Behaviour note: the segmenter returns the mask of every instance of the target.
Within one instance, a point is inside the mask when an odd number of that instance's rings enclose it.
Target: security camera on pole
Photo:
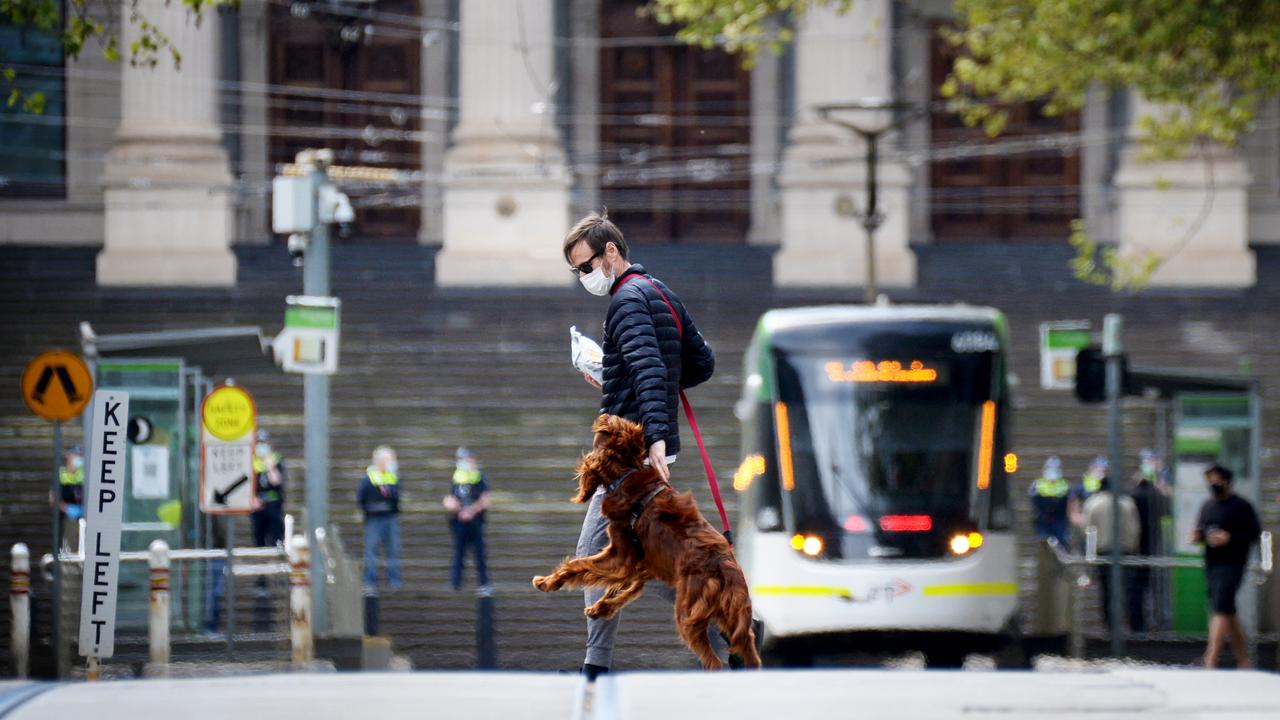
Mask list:
[[[329,224],[348,226],[356,219],[349,199],[332,185],[329,176],[334,154],[328,149],[300,151],[294,163],[273,180],[273,231],[288,235],[288,248],[295,265],[303,265],[304,297],[291,297],[286,314],[286,328],[274,345],[276,359],[288,370],[304,373],[306,497],[306,520],[308,543],[316,536],[315,531],[328,525],[329,416],[330,406],[329,375],[337,371],[338,319],[339,300],[330,296]],[[311,564],[313,628],[327,628],[324,563],[318,561]]]

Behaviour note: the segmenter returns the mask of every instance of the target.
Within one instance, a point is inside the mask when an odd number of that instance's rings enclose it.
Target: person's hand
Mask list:
[[[459,500],[453,495],[444,496],[443,503],[444,508],[451,513],[457,513],[460,508]]]
[[[251,510],[256,512],[262,509],[263,505],[263,501],[256,495],[252,497],[251,504]]]
[[[1202,530],[1198,528],[1194,528],[1189,534],[1189,543],[1196,544],[1204,542],[1204,539]]]
[[[582,374],[586,382],[590,385],[597,389],[602,389],[602,384],[595,379],[592,375],[584,371]]]
[[[656,470],[663,481],[669,481],[670,473],[666,461],[666,447],[665,440],[660,440],[655,442],[649,447],[648,458],[649,465]]]
[[[468,507],[469,508],[463,508],[456,514],[460,522],[470,522],[474,516],[472,509]]]
[[[1230,541],[1230,536],[1229,532],[1221,529],[1213,529],[1207,535],[1207,544],[1212,547],[1221,547],[1227,545]]]
[[[282,484],[283,480],[281,473],[276,467],[270,467],[267,472],[269,485],[278,487]]]

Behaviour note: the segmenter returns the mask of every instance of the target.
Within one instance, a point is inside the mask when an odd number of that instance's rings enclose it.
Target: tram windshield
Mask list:
[[[951,331],[937,336],[900,336],[882,332],[871,338],[850,342],[777,354],[779,403],[775,410],[776,431],[787,433],[790,468],[784,460],[781,481],[790,488],[790,508],[797,531],[821,535],[831,558],[888,557],[919,558],[945,555],[950,536],[979,529],[983,503],[979,487],[989,484],[995,432],[995,341],[991,334],[990,349],[955,351]]]

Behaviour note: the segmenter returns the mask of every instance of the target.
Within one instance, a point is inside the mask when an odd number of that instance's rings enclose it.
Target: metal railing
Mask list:
[[[1069,651],[1074,658],[1083,658],[1085,653],[1083,592],[1091,583],[1089,568],[1112,566],[1110,557],[1100,556],[1097,551],[1096,528],[1088,527],[1085,532],[1086,547],[1084,555],[1073,554],[1054,538],[1043,540],[1041,559],[1050,558],[1055,566],[1052,572],[1041,575],[1041,612],[1052,613],[1061,611],[1062,602],[1045,601],[1045,597],[1052,597],[1055,593],[1053,587],[1045,587],[1046,579],[1055,576],[1068,584],[1070,597],[1067,604],[1070,618],[1067,624]],[[1204,560],[1198,557],[1152,556],[1124,555],[1120,563],[1122,567],[1157,569],[1204,569]],[[1274,570],[1273,533],[1265,531],[1260,534],[1257,561],[1248,563],[1247,572],[1260,589]],[[1249,634],[1249,653],[1256,663],[1259,630]],[[1265,592],[1257,592],[1258,621],[1265,617]],[[1122,632],[1124,618],[1113,618],[1112,622],[1117,632]],[[1052,619],[1039,618],[1047,624],[1052,625]]]
[[[292,517],[286,517],[286,542],[274,547],[248,547],[225,549],[170,549],[162,540],[155,540],[148,551],[120,552],[121,565],[148,562],[146,629],[152,672],[164,673],[169,662],[171,629],[181,633],[193,633],[206,622],[203,601],[210,603],[225,601],[226,625],[225,639],[229,654],[235,651],[235,581],[236,577],[279,578],[288,582],[258,584],[255,599],[266,604],[266,622],[289,631],[268,633],[270,639],[290,638],[294,665],[309,663],[313,655],[313,630],[311,626],[309,573],[297,569],[307,566],[310,547],[305,536],[293,534]],[[12,548],[11,601],[13,666],[20,677],[29,669],[29,641],[31,624],[29,558],[26,546],[20,543]],[[351,565],[335,532],[317,532],[317,546],[322,544],[332,592],[340,598],[355,592],[356,631],[350,635],[359,635],[358,618],[359,593],[358,582],[353,586]],[[86,551],[82,542],[75,552],[60,551],[58,561],[66,578],[82,577]],[[173,616],[170,605],[175,590],[183,608],[189,598],[196,617]],[[54,557],[46,553],[39,562],[40,577],[51,587]],[[66,611],[52,621],[67,629],[80,603],[65,603]],[[62,648],[54,648],[58,676],[65,676],[69,663]],[[120,604],[117,609],[136,616],[143,609],[134,602]],[[215,578],[220,574],[226,581],[223,594],[214,597]],[[63,583],[63,594],[73,593],[77,583]],[[352,622],[345,619],[341,624],[344,631]]]

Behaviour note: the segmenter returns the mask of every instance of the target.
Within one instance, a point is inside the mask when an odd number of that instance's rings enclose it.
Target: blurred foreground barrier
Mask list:
[[[166,542],[157,538],[149,546],[150,591],[149,608],[149,659],[154,672],[161,676],[167,676],[170,659],[170,550]]]
[[[29,550],[25,544],[17,543],[11,549],[11,588],[10,592],[11,620],[11,649],[14,672],[17,678],[27,678],[29,671],[30,605],[30,565]]]
[[[296,536],[291,539],[288,547],[290,566],[289,574],[292,662],[295,667],[303,667],[312,661],[314,654],[314,638],[312,632],[312,613],[310,579],[310,551],[305,537]]]

